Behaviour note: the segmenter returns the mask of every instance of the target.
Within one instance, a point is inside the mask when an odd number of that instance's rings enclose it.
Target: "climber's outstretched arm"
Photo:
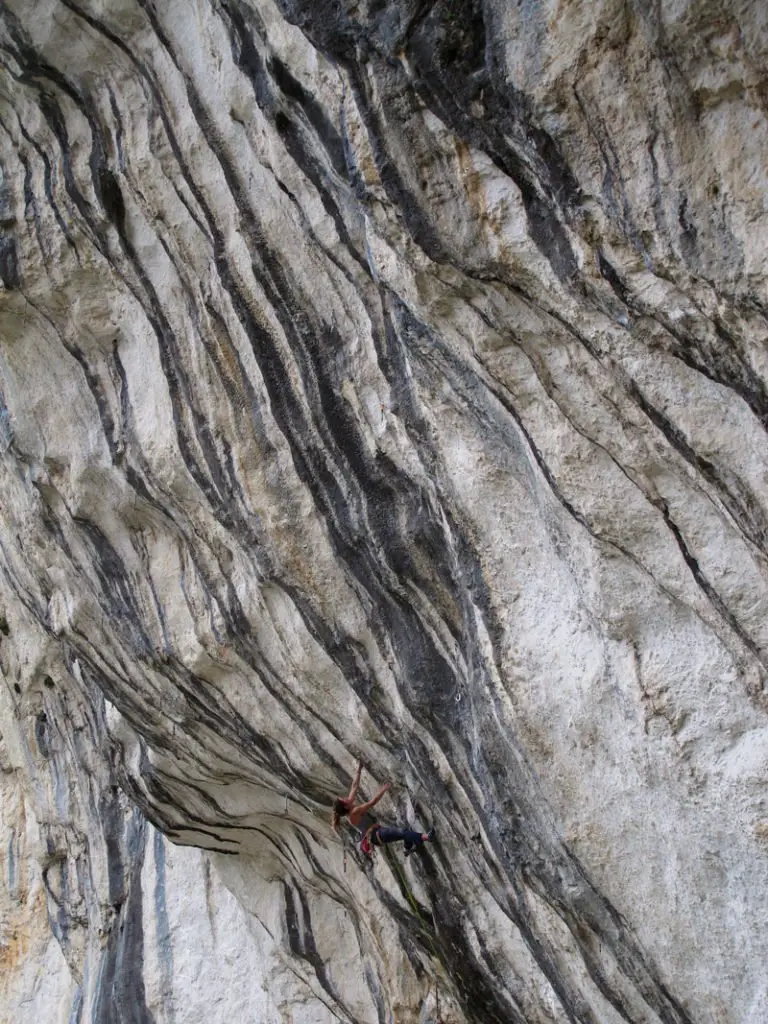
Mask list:
[[[378,803],[378,802],[391,787],[391,783],[388,782],[382,786],[380,790],[368,801],[355,808],[359,815],[364,813],[369,810]]]

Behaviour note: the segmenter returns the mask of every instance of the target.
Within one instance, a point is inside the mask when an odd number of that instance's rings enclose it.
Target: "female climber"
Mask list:
[[[350,822],[358,831],[361,850],[371,856],[374,847],[381,846],[400,841],[404,841],[404,851],[406,858],[425,842],[434,841],[434,827],[427,833],[420,833],[410,829],[393,827],[381,825],[369,812],[391,787],[391,783],[385,783],[370,800],[359,804],[355,803],[363,767],[363,763],[359,761],[353,782],[347,797],[338,797],[334,800],[331,821],[333,829],[337,832],[341,817],[347,816]]]

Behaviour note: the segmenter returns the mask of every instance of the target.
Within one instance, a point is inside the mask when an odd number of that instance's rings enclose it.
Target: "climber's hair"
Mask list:
[[[342,816],[346,816],[348,814],[349,810],[348,802],[341,798],[336,798],[333,803],[331,819],[332,829],[337,830]]]

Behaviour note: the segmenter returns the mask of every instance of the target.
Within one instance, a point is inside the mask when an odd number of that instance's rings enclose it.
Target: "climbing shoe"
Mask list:
[[[435,829],[433,826],[426,834],[426,841],[433,842],[435,837]]]

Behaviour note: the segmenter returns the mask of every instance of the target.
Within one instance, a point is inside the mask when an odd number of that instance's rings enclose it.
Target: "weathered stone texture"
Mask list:
[[[756,3],[247,0],[6,0],[0,8],[0,868],[0,1016],[17,1022],[276,1022],[759,1024],[768,1018],[768,807],[767,229],[768,6]],[[358,757],[368,766],[364,787],[394,781],[381,815],[437,830],[439,842],[407,860],[392,848],[371,864],[329,832],[328,803],[347,787]]]

